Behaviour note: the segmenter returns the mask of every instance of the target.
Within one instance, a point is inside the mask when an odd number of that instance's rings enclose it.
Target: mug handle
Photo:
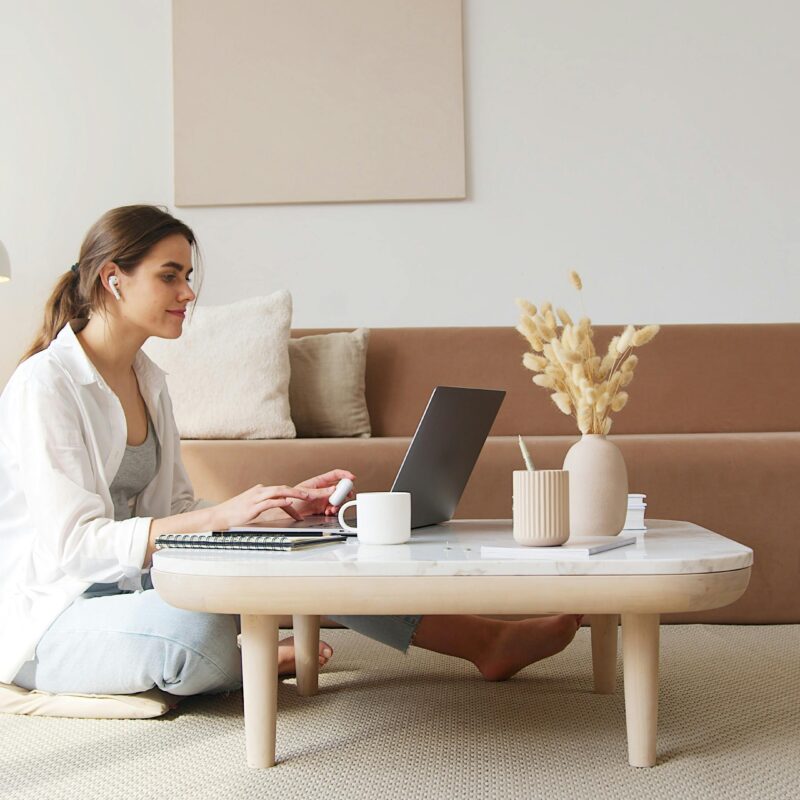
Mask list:
[[[351,506],[355,506],[358,500],[351,500],[342,505],[339,510],[338,515],[338,520],[341,527],[348,531],[353,533],[357,533],[357,529],[347,524],[344,519],[344,514],[345,510]]]

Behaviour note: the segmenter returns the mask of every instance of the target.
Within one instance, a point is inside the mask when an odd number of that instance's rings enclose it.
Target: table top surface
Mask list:
[[[646,519],[647,532],[622,532],[637,537],[634,544],[589,556],[572,554],[557,548],[549,548],[546,558],[503,558],[482,556],[482,546],[517,547],[512,537],[510,520],[455,520],[443,524],[415,530],[408,544],[383,546],[361,544],[355,539],[292,552],[217,550],[205,550],[185,548],[163,549],[154,553],[154,569],[163,573],[227,577],[354,577],[551,575],[579,576],[592,575],[653,575],[721,572],[745,568],[752,564],[753,552],[750,548],[689,522]]]

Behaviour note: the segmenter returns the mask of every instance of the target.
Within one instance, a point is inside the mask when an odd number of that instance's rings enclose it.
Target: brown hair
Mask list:
[[[185,224],[160,207],[148,205],[132,205],[113,209],[104,214],[88,231],[83,241],[77,266],[61,276],[46,304],[42,329],[21,361],[47,348],[70,319],[88,317],[91,312],[105,307],[107,295],[99,277],[100,270],[106,262],[113,261],[125,275],[133,273],[152,247],[168,236],[179,234],[185,237],[194,251],[195,261],[199,263],[199,250],[193,231]]]

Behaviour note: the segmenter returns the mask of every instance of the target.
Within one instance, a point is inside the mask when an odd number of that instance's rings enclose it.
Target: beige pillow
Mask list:
[[[288,346],[292,309],[291,294],[285,290],[263,297],[256,297],[227,305],[195,308],[191,318],[187,317],[181,337],[175,340],[150,338],[142,349],[167,373],[167,383],[179,432],[183,439],[251,439],[292,438],[296,435],[289,408],[289,363]]]
[[[289,390],[291,413],[298,437],[370,437],[370,424],[365,395],[365,371],[369,329],[360,328],[354,331],[308,336],[288,341],[291,370]]]
[[[127,695],[54,694],[37,690],[29,691],[14,685],[0,683],[0,713],[61,717],[88,718],[149,718],[162,715],[177,705],[179,698],[170,696],[156,688],[137,694]]]

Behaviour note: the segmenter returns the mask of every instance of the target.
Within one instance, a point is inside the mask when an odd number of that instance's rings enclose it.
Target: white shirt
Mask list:
[[[11,682],[24,662],[34,658],[37,643],[54,619],[93,583],[118,583],[119,588],[139,591],[151,520],[189,511],[205,504],[196,500],[180,457],[180,442],[163,373],[141,350],[132,365],[160,444],[160,462],[155,476],[139,496],[131,519],[116,522],[109,488],[117,472],[126,447],[127,425],[121,403],[89,360],[75,334],[86,321],[76,320],[65,326],[47,349],[29,358],[15,370],[0,398],[0,682]]]

